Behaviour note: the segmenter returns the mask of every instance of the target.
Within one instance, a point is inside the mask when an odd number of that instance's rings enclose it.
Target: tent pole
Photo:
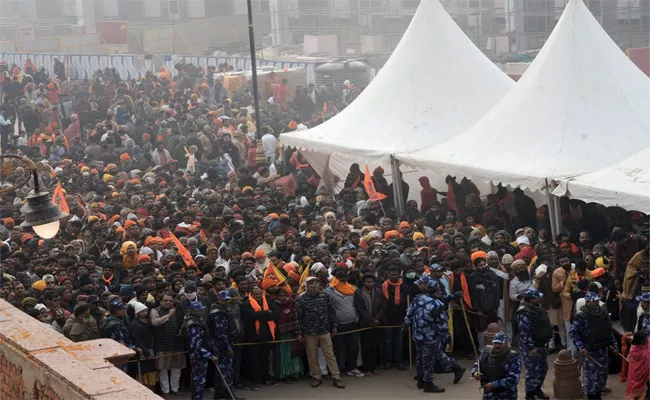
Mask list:
[[[402,180],[400,175],[399,166],[399,161],[391,155],[391,171],[392,175],[394,204],[396,211],[398,220],[404,215],[404,206],[405,204],[403,196],[402,187]]]
[[[552,194],[551,193],[551,197],[553,198],[553,207],[555,210],[555,225],[557,228],[557,232],[558,234],[562,233],[562,209],[560,206],[560,198]],[[554,191],[557,186],[557,182],[556,184],[554,180],[553,183],[553,189]]]
[[[549,210],[549,217],[551,226],[551,230],[552,238],[555,239],[559,233],[560,226],[559,225],[558,211],[556,208],[556,203],[552,194],[554,187],[553,183],[549,184],[547,180],[546,190],[547,192],[547,203]]]

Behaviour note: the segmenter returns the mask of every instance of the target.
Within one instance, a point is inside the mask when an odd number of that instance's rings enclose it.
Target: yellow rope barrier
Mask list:
[[[267,344],[273,344],[291,342],[297,341],[297,339],[285,339],[281,340],[278,340],[262,342],[255,342],[233,343],[232,346],[249,346]],[[373,329],[386,329],[401,328],[401,325],[392,325],[388,326],[367,327],[339,333],[336,335],[343,335],[350,334]],[[146,358],[137,359],[128,361],[123,364],[146,361],[178,355],[185,354],[188,352],[183,350],[183,352],[179,352]]]

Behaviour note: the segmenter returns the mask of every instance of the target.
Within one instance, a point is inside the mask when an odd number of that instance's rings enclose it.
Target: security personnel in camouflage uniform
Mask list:
[[[528,288],[523,293],[523,301],[516,314],[517,321],[516,321],[520,336],[520,348],[523,357],[525,368],[525,381],[526,399],[529,400],[541,399],[546,400],[550,398],[542,390],[542,386],[548,370],[546,344],[553,336],[553,332],[547,312],[540,304],[543,294],[533,288]]]
[[[414,326],[412,335],[416,345],[417,355],[416,362],[419,379],[417,388],[422,388],[425,392],[440,393],[446,390],[433,384],[434,365],[437,364],[444,368],[448,368],[454,371],[454,384],[459,382],[465,370],[452,359],[448,357],[444,351],[445,345],[451,340],[447,323],[447,306],[437,297],[441,296],[441,286],[436,280],[425,279],[427,292],[417,296],[407,311],[404,321],[404,327]],[[423,282],[416,282],[417,286]]]
[[[577,350],[580,354],[583,368],[583,389],[588,399],[601,399],[602,392],[605,388],[608,375],[608,347],[612,347],[616,352],[618,349],[612,328],[612,322],[606,307],[599,304],[600,298],[596,293],[588,292],[585,297],[585,305],[577,313],[569,333]]]
[[[206,324],[203,318],[203,313],[206,307],[200,301],[192,301],[188,308],[188,313],[185,317],[182,328],[183,335],[187,345],[191,369],[192,393],[192,400],[202,400],[204,395],[208,366],[208,362],[211,361],[216,365],[219,360],[213,355],[212,348],[212,341]]]
[[[519,382],[522,364],[519,355],[516,351],[512,350],[508,343],[508,338],[504,332],[499,332],[494,337],[491,345],[486,346],[484,351],[480,354],[472,369],[472,375],[475,379],[480,381],[483,392],[483,400],[516,400],[518,397],[518,391],[517,386]]]
[[[231,343],[233,339],[238,336],[237,328],[235,322],[227,311],[228,304],[231,298],[227,289],[217,293],[216,302],[211,306],[207,321],[211,336],[214,343],[214,347],[218,361],[218,371],[215,370],[214,384],[215,388],[214,399],[231,399],[230,393],[234,393],[234,387],[233,378],[234,374],[233,365],[233,359],[234,353]]]

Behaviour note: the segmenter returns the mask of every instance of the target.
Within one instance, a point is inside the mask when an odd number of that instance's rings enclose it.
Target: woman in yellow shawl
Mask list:
[[[627,332],[633,332],[636,324],[636,315],[638,303],[635,298],[641,291],[641,282],[648,280],[650,273],[650,246],[646,246],[646,248],[636,253],[630,260],[627,265],[624,276],[620,298],[620,318],[623,329]]]

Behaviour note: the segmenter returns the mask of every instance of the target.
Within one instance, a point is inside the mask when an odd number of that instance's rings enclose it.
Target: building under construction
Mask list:
[[[59,37],[71,34],[98,34],[102,45],[82,44],[67,52],[113,52],[206,55],[218,50],[233,53],[245,53],[248,47],[246,0],[0,0],[0,42],[16,42],[15,51],[52,52],[57,50],[29,43],[22,47],[19,42],[50,37]],[[299,49],[304,55],[353,56],[373,54],[388,55],[397,44],[419,4],[419,0],[252,0],[258,47],[304,44]],[[559,18],[567,0],[440,0],[448,11],[470,38],[487,53],[495,56],[531,51],[541,48]],[[612,38],[623,48],[650,46],[650,0],[584,0]],[[117,23],[117,29],[125,30],[121,44],[107,37],[103,30],[109,23]],[[123,46],[106,47],[111,44]]]
[[[301,43],[305,35],[336,35],[341,55],[389,52],[394,48],[407,26],[418,5],[419,0],[271,0],[270,8],[272,32],[275,43]],[[479,47],[493,53],[509,53],[540,49],[552,30],[564,9],[566,0],[440,0],[447,10],[466,33]],[[650,46],[650,0],[585,0],[587,5],[609,34],[622,48]]]

